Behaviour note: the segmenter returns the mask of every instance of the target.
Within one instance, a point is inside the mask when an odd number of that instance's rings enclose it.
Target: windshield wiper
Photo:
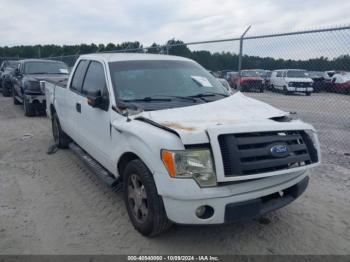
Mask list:
[[[184,100],[188,100],[193,102],[197,102],[197,100],[195,98],[187,96],[182,96],[166,95],[154,95],[153,97],[152,95],[152,99],[154,97],[165,98],[163,99],[171,98],[175,98]]]
[[[226,97],[230,96],[225,94],[213,92],[206,92],[204,93],[198,93],[200,94],[189,96],[192,97],[199,97],[197,98],[206,97],[219,95],[222,96]]]
[[[169,102],[172,100],[169,98],[161,98],[147,97],[143,97],[145,98],[137,99],[133,99],[121,100],[124,102],[149,102],[156,101],[165,102]]]

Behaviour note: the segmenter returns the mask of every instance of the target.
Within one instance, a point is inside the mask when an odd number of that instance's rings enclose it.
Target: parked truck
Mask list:
[[[238,92],[230,96],[228,92],[216,78],[195,62],[189,59],[174,56],[124,53],[120,54],[100,54],[82,55],[77,61],[68,81],[59,83],[45,82],[47,113],[52,122],[52,131],[55,143],[60,148],[71,148],[99,178],[115,190],[122,189],[126,208],[132,223],[137,230],[147,236],[154,236],[168,229],[172,223],[185,224],[220,224],[258,217],[289,204],[305,191],[309,180],[307,170],[320,164],[320,149],[316,132],[311,125],[291,118],[289,114],[262,102],[249,98]]]
[[[68,68],[66,64],[60,61],[37,59],[25,59],[19,61],[18,68],[15,69],[12,79],[12,89],[13,101],[15,105],[23,104],[24,112],[25,116],[33,116],[36,114],[45,112],[46,103],[44,94],[40,87],[40,81],[47,79],[51,79],[53,81],[61,81],[68,77]]]

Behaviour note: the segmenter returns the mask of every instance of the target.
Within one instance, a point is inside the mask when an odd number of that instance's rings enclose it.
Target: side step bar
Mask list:
[[[69,148],[83,161],[92,172],[115,192],[119,191],[122,187],[122,183],[121,182],[120,177],[117,178],[108,171],[80,147],[75,143],[73,142],[69,144]]]

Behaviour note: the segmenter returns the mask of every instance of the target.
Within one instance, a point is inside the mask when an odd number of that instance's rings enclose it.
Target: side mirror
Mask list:
[[[89,105],[94,108],[99,108],[105,111],[109,110],[108,109],[109,103],[109,98],[107,97],[102,96],[100,89],[99,91],[87,92],[87,99],[88,105]]]
[[[19,69],[17,67],[15,70],[15,75],[17,76],[21,76],[21,73]]]

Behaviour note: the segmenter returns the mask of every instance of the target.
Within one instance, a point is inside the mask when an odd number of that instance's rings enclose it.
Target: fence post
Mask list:
[[[239,54],[238,67],[239,77],[241,77],[242,58],[243,52],[243,41],[244,37],[248,31],[251,27],[251,25],[248,26],[248,27],[241,36],[240,39]],[[238,84],[239,91],[241,87],[240,85],[240,81]]]

